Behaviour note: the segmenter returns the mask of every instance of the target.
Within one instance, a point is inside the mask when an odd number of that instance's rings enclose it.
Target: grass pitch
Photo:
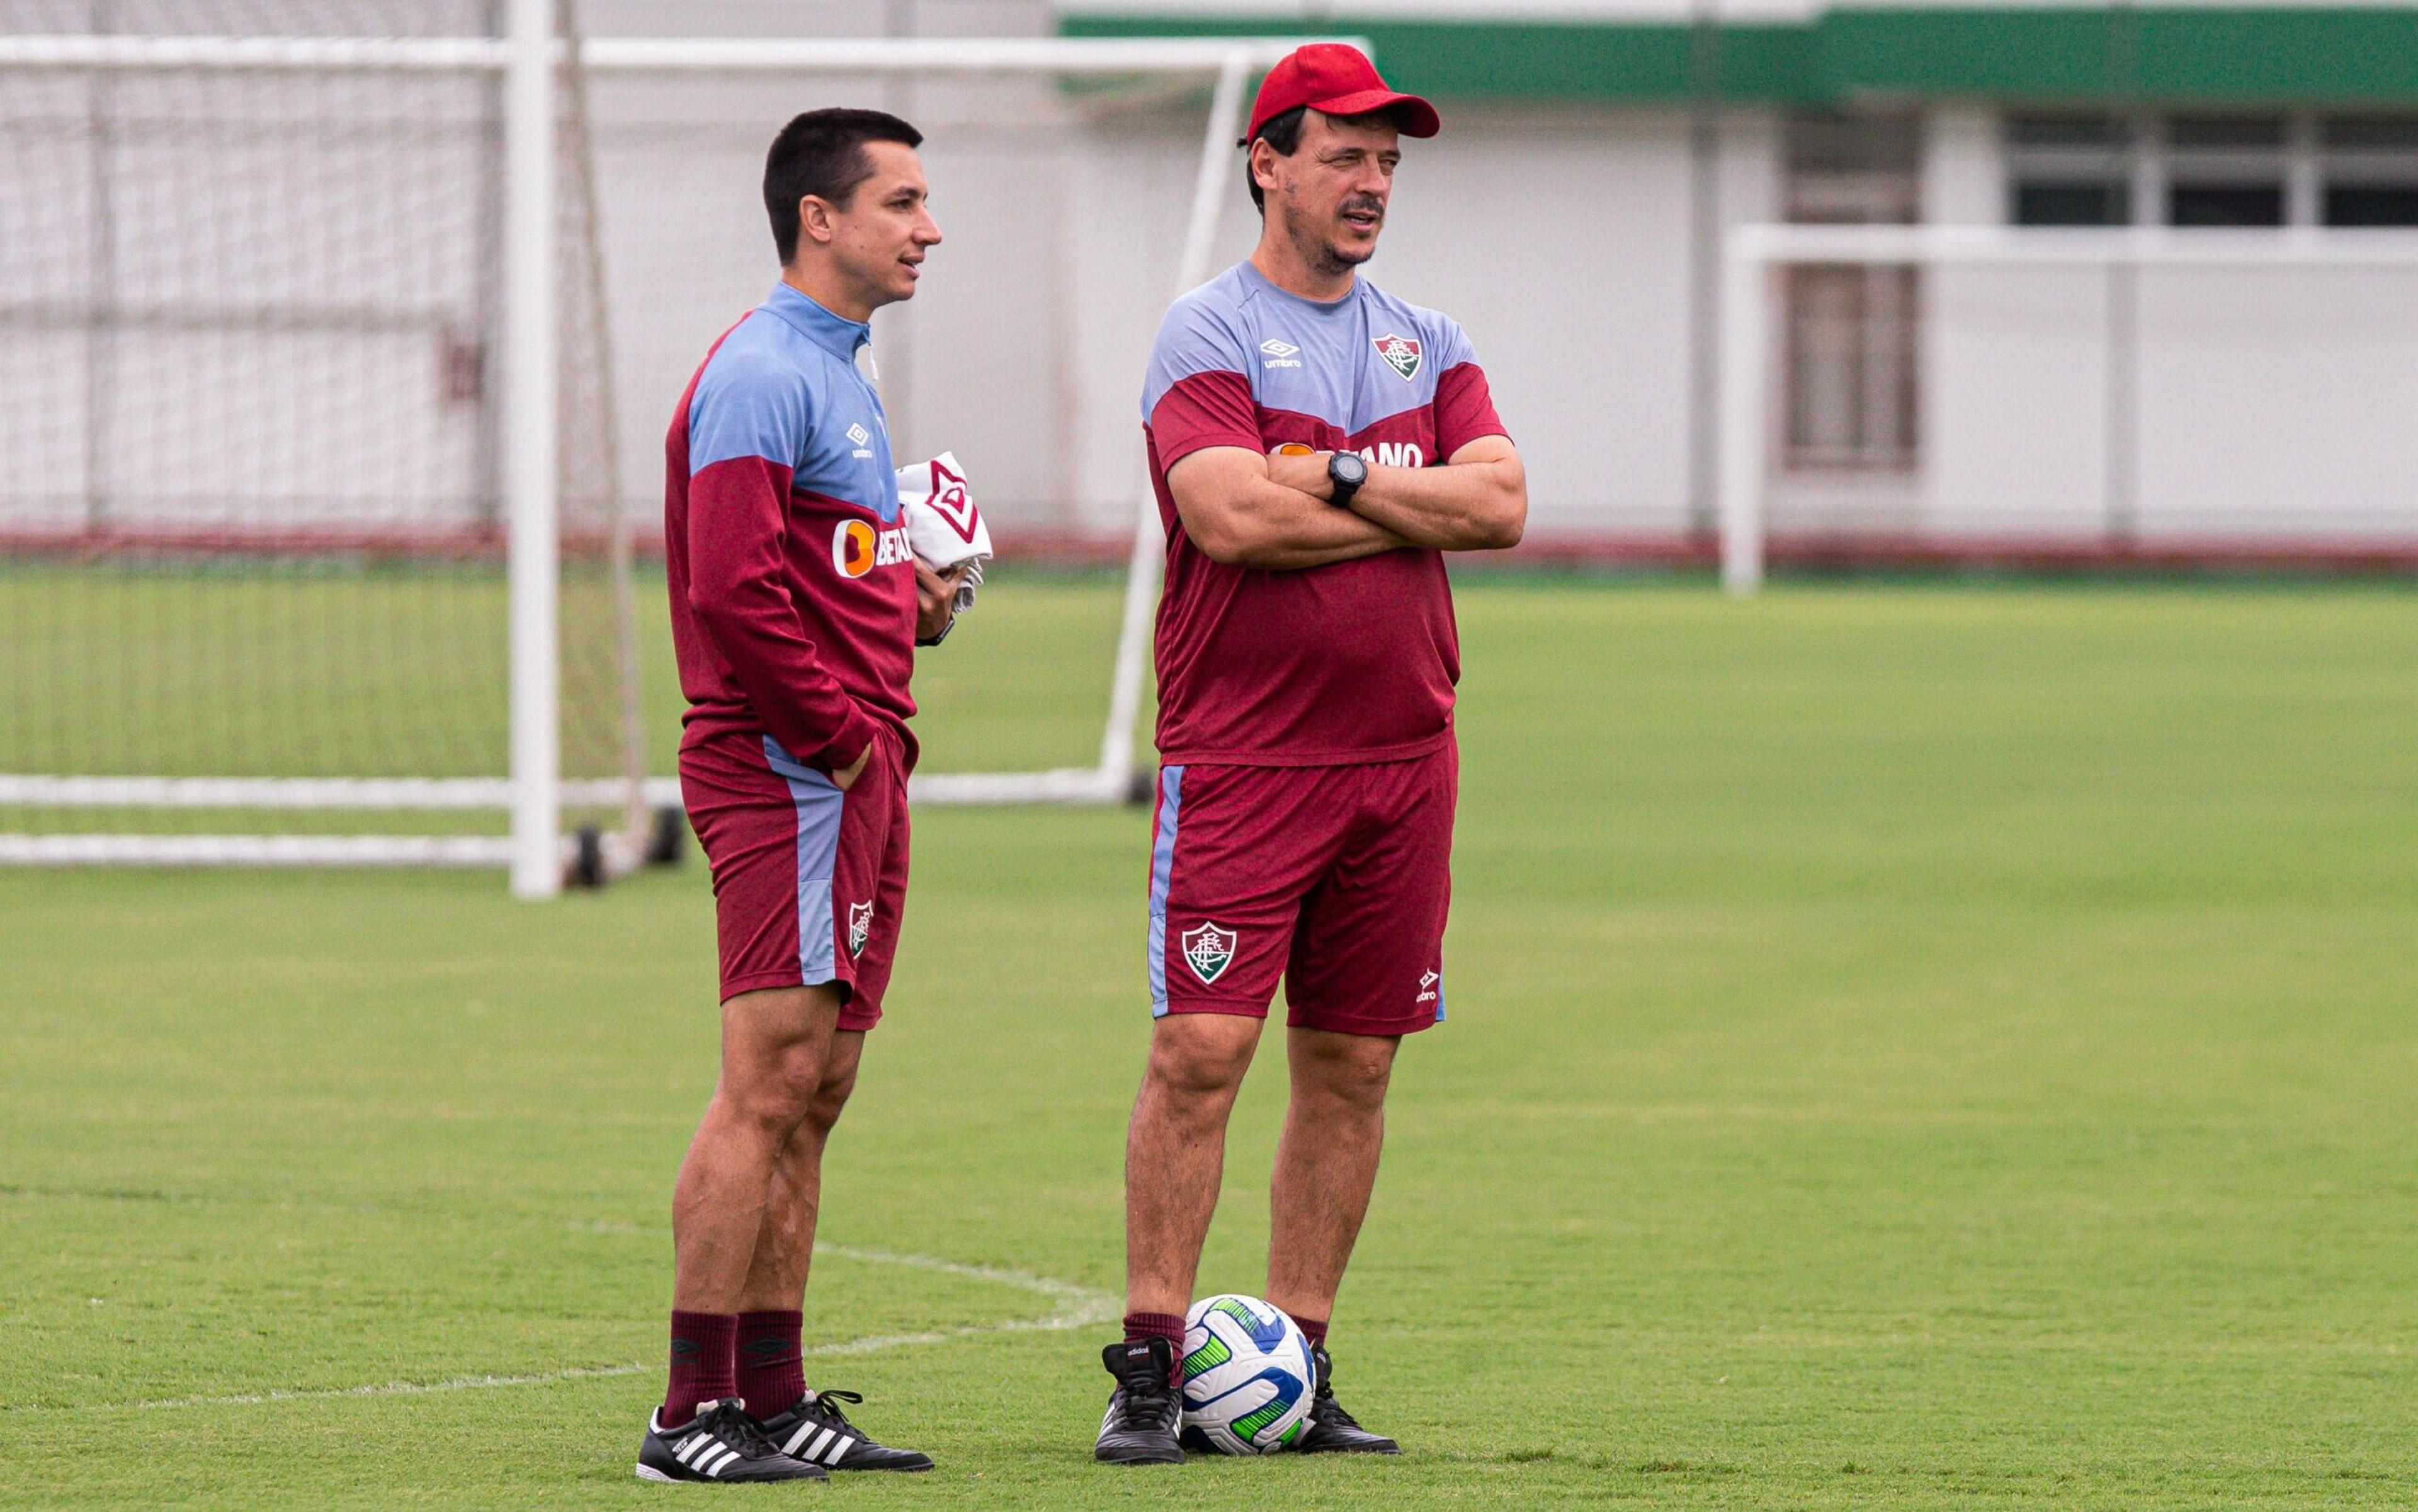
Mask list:
[[[1282,1459],[1117,1473],[1088,1460],[1120,1257],[1120,1134],[1148,1031],[1138,955],[1147,817],[1138,813],[924,812],[900,981],[833,1155],[810,1320],[812,1381],[865,1391],[867,1426],[940,1458],[935,1475],[746,1493],[891,1506],[2409,1506],[2418,1472],[2418,596],[2380,589],[1795,588],[1736,605],[1698,590],[1492,581],[1463,587],[1465,776],[1446,1025],[1405,1048],[1384,1180],[1335,1323],[1346,1399],[1411,1449],[1399,1462]],[[669,1180],[712,1075],[711,899],[696,867],[543,908],[513,907],[487,875],[0,874],[0,1504],[37,1506],[639,1505],[696,1497],[630,1478],[663,1345]],[[1204,1288],[1255,1290],[1282,1065],[1267,1063],[1239,1109]],[[1089,709],[1098,669],[1002,654],[1019,602],[1002,593],[941,653],[1013,666],[1037,698]],[[936,676],[926,746],[936,770],[1044,739]],[[1114,619],[1110,588],[1028,588],[1033,613]]]

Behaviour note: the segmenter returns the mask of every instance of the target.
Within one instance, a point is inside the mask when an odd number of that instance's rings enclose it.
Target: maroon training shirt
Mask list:
[[[723,734],[773,741],[786,758],[833,771],[854,763],[880,721],[906,734],[917,607],[913,572],[880,402],[858,363],[870,333],[784,283],[714,345],[683,396],[666,437],[666,529],[672,629],[684,695],[683,750]]]
[[[1398,759],[1431,752],[1447,741],[1460,660],[1450,594],[1441,552],[1411,548],[1302,571],[1261,570],[1217,564],[1185,534],[1165,475],[1182,457],[1209,447],[1244,447],[1267,453],[1287,443],[1357,451],[1375,466],[1441,465],[1472,439],[1506,433],[1465,334],[1449,317],[1388,297],[1362,278],[1343,299],[1325,304],[1280,291],[1247,261],[1174,302],[1162,325],[1144,388],[1143,413],[1151,472],[1169,542],[1166,583],[1156,619],[1155,654],[1160,688],[1157,743],[1162,762],[1308,766]]]

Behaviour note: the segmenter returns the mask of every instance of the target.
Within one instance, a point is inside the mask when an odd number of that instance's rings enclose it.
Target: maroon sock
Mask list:
[[[802,1352],[802,1312],[795,1310],[749,1311],[738,1315],[736,1338],[737,1387],[750,1415],[765,1421],[796,1406],[805,1394]]]
[[[701,1403],[736,1397],[735,1343],[738,1321],[736,1315],[675,1311],[671,1313],[669,1381],[660,1420],[666,1428],[690,1422]]]
[[[1153,1337],[1165,1337],[1180,1352],[1185,1338],[1186,1327],[1184,1318],[1178,1315],[1136,1312],[1126,1314],[1124,1319],[1125,1337],[1129,1341],[1143,1340]]]
[[[1313,1319],[1297,1316],[1294,1320],[1313,1348],[1324,1347],[1327,1336],[1329,1321],[1324,1319]]]
[[[1180,1382],[1186,1328],[1183,1316],[1132,1311],[1124,1317],[1125,1337],[1129,1342],[1145,1340],[1155,1337],[1168,1339],[1171,1350],[1171,1378]]]

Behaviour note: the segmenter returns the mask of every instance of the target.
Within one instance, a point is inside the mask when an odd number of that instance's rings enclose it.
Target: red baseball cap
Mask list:
[[[1303,106],[1335,116],[1353,116],[1391,110],[1402,134],[1419,139],[1436,136],[1441,121],[1432,104],[1419,97],[1390,90],[1369,58],[1350,44],[1314,42],[1298,48],[1272,68],[1263,82],[1253,106],[1247,144],[1273,117]]]

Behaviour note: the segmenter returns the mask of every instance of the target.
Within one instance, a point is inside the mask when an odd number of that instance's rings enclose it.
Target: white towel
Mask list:
[[[896,483],[911,548],[920,560],[938,573],[969,563],[966,576],[956,591],[955,608],[959,613],[971,607],[983,576],[983,564],[994,555],[990,536],[953,452],[944,452],[933,459],[897,470]]]

